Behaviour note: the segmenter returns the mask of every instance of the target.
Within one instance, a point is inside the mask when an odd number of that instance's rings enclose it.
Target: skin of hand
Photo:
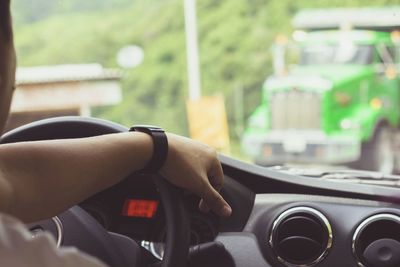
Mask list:
[[[194,193],[202,198],[199,206],[202,211],[212,210],[218,215],[228,217],[232,211],[228,204],[219,193],[222,187],[224,178],[223,171],[215,150],[203,144],[181,136],[168,134],[169,146],[168,156],[166,162],[160,173],[167,178],[172,183],[189,191]]]
[[[148,135],[141,133],[124,133],[86,138],[62,140],[57,140],[0,145],[0,211],[9,213],[27,222],[50,217],[55,215],[69,207],[80,202],[94,194],[119,182],[133,172],[142,169],[151,157],[153,146],[152,140]],[[223,217],[231,215],[231,209],[219,193],[223,183],[223,174],[221,165],[214,150],[207,146],[189,139],[172,134],[168,134],[169,149],[166,162],[161,171],[162,175],[172,183],[202,197],[199,208],[204,211],[212,210]],[[4,127],[8,114],[15,81],[16,57],[13,41],[9,0],[0,0],[0,57],[2,61],[0,67],[0,132]]]

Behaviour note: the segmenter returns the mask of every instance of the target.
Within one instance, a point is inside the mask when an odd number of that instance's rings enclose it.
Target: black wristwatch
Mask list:
[[[164,130],[160,127],[148,125],[136,125],[131,127],[129,131],[133,131],[142,132],[148,134],[152,137],[153,143],[153,154],[150,160],[146,166],[140,171],[146,173],[157,173],[161,169],[165,162],[167,158],[168,152],[168,140]]]

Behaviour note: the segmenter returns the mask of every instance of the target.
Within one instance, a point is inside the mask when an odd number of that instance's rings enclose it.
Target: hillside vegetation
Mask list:
[[[16,28],[16,37],[19,65],[26,66],[73,63],[85,63],[98,62],[107,67],[116,67],[116,54],[121,47],[130,44],[143,46],[145,53],[145,59],[142,65],[134,69],[124,71],[123,87],[124,99],[120,105],[96,110],[96,115],[127,125],[134,123],[143,123],[160,125],[171,131],[187,135],[185,104],[187,96],[187,86],[183,10],[183,0],[153,0],[149,1],[129,0],[101,0],[92,1],[70,0],[57,1],[49,0],[15,0],[13,5]],[[244,90],[244,117],[248,116],[259,103],[262,83],[271,72],[271,57],[269,51],[271,43],[278,33],[290,34],[292,17],[299,9],[314,7],[352,7],[365,5],[366,1],[360,0],[317,0],[313,1],[303,0],[292,1],[272,0],[197,0],[200,49],[203,94],[208,95],[224,93],[229,117],[232,136],[236,137],[233,130],[237,122],[233,117],[235,106],[235,91]],[[368,1],[369,6],[395,5],[399,0]]]

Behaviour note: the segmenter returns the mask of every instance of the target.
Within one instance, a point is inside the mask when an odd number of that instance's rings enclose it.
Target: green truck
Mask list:
[[[399,139],[400,119],[400,80],[399,76],[400,40],[400,7],[378,9],[354,9],[304,10],[295,16],[293,40],[294,45],[281,41],[274,45],[274,59],[275,74],[267,78],[263,86],[261,103],[249,117],[248,124],[242,138],[242,149],[258,164],[267,166],[284,164],[288,162],[348,165],[355,168],[390,173],[399,171],[400,159]],[[283,60],[289,58],[288,47],[295,47],[298,52],[298,63],[287,68]]]

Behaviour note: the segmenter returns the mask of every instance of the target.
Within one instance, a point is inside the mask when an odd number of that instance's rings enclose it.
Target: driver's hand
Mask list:
[[[172,134],[168,134],[169,149],[167,159],[165,164],[161,170],[161,174],[172,183],[177,186],[181,187],[201,197],[201,201],[199,206],[202,211],[206,211],[210,210],[221,216],[226,217],[230,215],[232,211],[231,208],[219,193],[222,187],[224,178],[222,168],[217,156],[216,151],[208,146],[187,138]]]

